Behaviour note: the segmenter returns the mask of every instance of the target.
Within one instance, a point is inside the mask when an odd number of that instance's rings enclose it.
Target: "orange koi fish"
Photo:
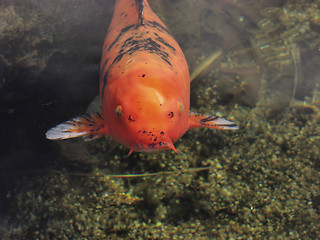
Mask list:
[[[54,140],[72,138],[82,136],[88,140],[98,138],[106,134],[112,137],[122,144],[130,149],[129,155],[134,151],[144,152],[170,149],[177,152],[173,144],[189,129],[200,127],[233,130],[239,127],[232,122],[220,117],[189,113],[190,97],[190,79],[188,67],[184,54],[179,46],[164,24],[152,10],[146,0],[116,0],[113,18],[104,42],[100,70],[100,97],[102,108],[102,113],[90,113],[63,123],[51,129],[46,134],[46,138]]]

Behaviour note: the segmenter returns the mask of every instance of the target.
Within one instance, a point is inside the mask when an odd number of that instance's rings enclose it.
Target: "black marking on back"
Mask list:
[[[101,76],[103,72],[105,67],[109,60],[109,58],[107,58],[102,66],[100,72],[101,70],[100,75]]]
[[[162,42],[158,42],[149,37],[150,38],[142,39],[138,39],[130,38],[125,41],[121,47],[121,49],[118,56],[117,57],[114,61],[115,62],[120,60],[123,54],[127,54],[131,55],[137,51],[147,51],[150,53],[156,54],[157,55],[169,65],[172,66],[172,65],[169,60],[169,55],[164,49],[162,45],[161,47]]]
[[[123,34],[132,28],[134,25],[130,25],[122,29],[120,33],[117,37],[111,44],[108,49],[109,52],[110,50],[114,45],[120,38],[122,35]]]
[[[119,62],[125,54],[131,55],[138,51],[147,51],[150,53],[156,54],[158,56],[171,67],[172,66],[168,52],[166,51],[166,47],[170,50],[172,54],[176,55],[176,50],[173,46],[168,43],[154,31],[155,38],[144,38],[143,35],[135,33],[135,36],[129,38],[124,41],[117,55],[110,64],[104,75],[102,77],[102,72],[104,72],[105,67],[108,63],[108,60],[106,60],[101,69],[101,81],[103,81],[102,92],[103,94],[106,84],[107,84],[107,80],[110,76],[110,70],[115,63]],[[135,29],[142,25],[145,25],[157,31],[163,32],[172,36],[165,26],[156,21],[144,21],[143,12],[144,4],[144,0],[135,0],[135,1],[139,15],[139,20],[137,24],[127,25],[129,26],[124,27],[116,38],[110,45],[106,51],[110,51],[114,47],[118,47],[119,43],[118,42],[122,35],[128,31]],[[102,93],[102,99],[104,96]]]
[[[159,35],[155,33],[155,35],[157,35],[156,41],[157,40],[163,44],[165,45],[172,50],[174,51],[172,52],[176,52],[176,49],[171,45],[164,41],[164,39],[159,36],[157,36]]]
[[[137,7],[139,15],[139,18],[137,26],[144,25],[144,18],[143,14],[144,6],[144,0],[135,0],[136,2]]]
[[[138,37],[131,37],[125,40],[122,45],[120,50],[117,56],[112,62],[109,66],[107,70],[102,78],[103,81],[102,94],[104,90],[107,83],[107,80],[109,76],[109,71],[113,65],[121,60],[123,56],[127,54],[131,55],[138,51],[146,51],[150,53],[155,54],[161,58],[164,61],[171,67],[172,67],[172,65],[169,58],[169,54],[165,51],[165,46],[169,47],[174,53],[175,51],[174,47],[170,47],[162,40],[164,39],[160,39],[156,38],[154,41],[151,37],[145,39],[140,36],[136,36]],[[104,71],[105,64],[100,72]],[[104,96],[103,94],[102,97]]]
[[[166,27],[162,26],[159,22],[155,21],[147,21],[146,25],[152,27],[150,28],[154,28],[161,32],[165,32],[171,36],[172,36],[171,34]]]

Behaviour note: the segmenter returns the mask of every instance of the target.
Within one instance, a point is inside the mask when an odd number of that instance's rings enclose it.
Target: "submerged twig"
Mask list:
[[[101,177],[120,178],[127,178],[144,177],[148,177],[162,175],[167,175],[177,173],[197,172],[203,171],[205,170],[209,170],[209,167],[199,167],[197,168],[190,168],[185,170],[167,171],[163,171],[152,173],[148,173],[128,174],[112,174],[100,175]],[[85,173],[72,173],[64,172],[56,170],[52,170],[53,173],[62,173],[70,175],[79,176],[94,177],[98,176],[96,175]]]
[[[222,55],[222,51],[220,49],[219,51],[214,53],[207,58],[198,65],[197,67],[192,73],[190,78],[191,82],[200,74],[214,62]]]

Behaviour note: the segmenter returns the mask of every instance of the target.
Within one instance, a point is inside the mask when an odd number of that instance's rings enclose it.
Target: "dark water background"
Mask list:
[[[5,193],[14,186],[15,179],[25,171],[45,168],[57,158],[57,147],[45,139],[45,132],[58,122],[79,114],[86,109],[86,105],[98,94],[99,65],[101,48],[108,25],[110,21],[113,7],[113,1],[1,1],[1,18],[0,47],[1,51],[0,70],[2,84],[0,89],[1,115],[0,173],[1,177],[1,212],[5,212],[7,208]]]
[[[320,2],[287,0],[267,1],[222,1],[204,0],[194,1],[180,0],[150,1],[151,6],[171,31],[185,53],[191,72],[205,59],[213,53],[221,51],[221,57],[198,77],[191,85],[191,106],[194,111],[212,112],[228,116],[242,127],[238,133],[215,133],[200,130],[195,133],[188,133],[177,144],[185,155],[178,157],[170,153],[150,155],[136,154],[127,159],[121,159],[128,151],[109,139],[90,143],[80,141],[54,142],[45,139],[45,132],[53,126],[85,112],[90,101],[97,95],[101,47],[112,16],[114,0],[30,1],[0,0],[0,215],[1,235],[10,236],[10,231],[22,239],[29,239],[62,236],[57,233],[50,235],[46,223],[32,208],[43,207],[35,204],[28,209],[21,203],[21,198],[28,202],[35,201],[28,193],[37,192],[42,196],[52,173],[61,171],[92,174],[96,168],[107,169],[109,174],[155,172],[188,168],[211,167],[208,173],[164,180],[168,182],[186,183],[178,190],[169,190],[172,196],[153,198],[151,189],[162,192],[165,187],[154,188],[156,180],[125,180],[117,184],[127,190],[133,188],[142,203],[135,205],[135,220],[150,224],[150,228],[140,227],[151,236],[157,236],[150,229],[161,232],[156,222],[161,222],[174,233],[174,227],[184,224],[185,236],[212,237],[240,236],[270,237],[273,231],[259,226],[279,227],[277,234],[283,237],[318,237],[320,202],[319,173],[320,169],[319,110],[320,106],[319,93]],[[236,194],[242,204],[234,206],[222,190],[217,190],[210,179],[220,163],[229,177],[230,187],[235,182],[247,184],[253,193],[259,195],[257,184],[262,179],[269,181],[263,194],[276,196],[270,205],[259,200],[244,199],[246,193]],[[292,181],[301,185],[299,197],[280,194],[276,182],[282,182],[289,187]],[[115,237],[144,236],[132,232],[134,227],[126,229],[105,228],[104,234]],[[251,226],[240,217],[246,208],[258,212],[250,222],[260,222]],[[35,230],[28,226],[27,212],[35,214],[38,235],[31,235]],[[293,206],[298,206],[310,215],[302,215],[292,206],[292,220],[289,212],[290,200],[298,200]],[[196,195],[206,181],[212,187],[213,195],[221,195],[220,200],[211,196],[210,189]],[[200,208],[198,212],[189,209],[191,214],[185,213],[189,202]],[[273,158],[273,154],[288,165],[277,166]],[[246,179],[253,171],[258,180]],[[218,207],[203,204],[217,201]],[[158,213],[159,209],[166,209],[167,215]],[[192,226],[194,219],[199,220],[197,227]],[[265,140],[267,146],[261,147],[261,140]],[[276,200],[283,201],[281,205],[273,204]],[[187,229],[196,229],[194,234]],[[173,203],[177,198],[182,202]],[[53,201],[48,194],[48,201]]]

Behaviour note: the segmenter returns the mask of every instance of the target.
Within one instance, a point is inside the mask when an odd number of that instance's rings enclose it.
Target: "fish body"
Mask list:
[[[190,77],[187,62],[181,49],[164,24],[152,10],[146,0],[116,0],[114,14],[103,47],[100,69],[100,99],[102,106],[102,112],[89,114],[63,123],[49,130],[46,135],[48,139],[62,139],[83,136],[87,139],[96,138],[106,134],[112,137],[133,151],[157,151],[167,149],[176,150],[173,144],[178,139],[189,129],[196,127],[203,127],[225,129],[239,129],[234,123],[222,118],[197,114],[189,114],[190,98]]]

